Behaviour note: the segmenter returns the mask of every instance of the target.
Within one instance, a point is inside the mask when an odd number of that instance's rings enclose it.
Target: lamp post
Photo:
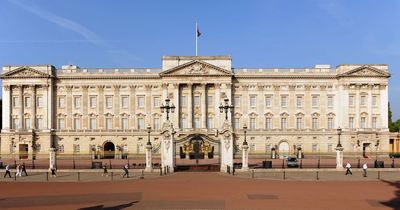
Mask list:
[[[51,169],[55,169],[56,167],[56,155],[55,140],[55,136],[54,138],[55,133],[55,129],[53,128],[51,129],[50,130],[50,139],[51,143],[49,164],[49,168]]]
[[[336,169],[338,170],[342,170],[343,168],[343,150],[344,150],[341,144],[340,139],[341,134],[342,130],[340,127],[337,129],[338,133],[338,143],[336,149]]]
[[[337,129],[338,133],[338,142],[337,147],[342,147],[340,140],[340,136],[341,136],[342,129],[340,127]]]
[[[232,114],[232,112],[234,108],[234,107],[235,106],[231,105],[228,104],[229,100],[230,99],[226,98],[224,100],[224,105],[222,104],[219,106],[220,112],[221,113],[225,112],[225,120],[228,120],[228,112],[229,110]]]
[[[242,147],[242,170],[249,170],[248,163],[248,148],[249,148],[246,138],[247,130],[247,126],[245,125],[243,126],[244,136],[244,141]]]
[[[161,113],[164,113],[165,110],[166,114],[166,118],[167,122],[169,119],[169,115],[170,111],[172,113],[174,113],[175,109],[175,108],[174,104],[170,104],[172,105],[168,104],[170,103],[170,99],[168,98],[166,98],[165,101],[165,106],[164,104],[160,107],[161,109]]]
[[[146,166],[145,170],[148,171],[152,171],[152,145],[150,141],[151,126],[149,125],[147,126],[148,140],[146,146]],[[168,111],[167,113],[167,121],[168,119]]]
[[[376,151],[376,160],[377,162],[378,154],[379,144],[380,144],[378,135],[376,132],[376,145],[375,143]]]

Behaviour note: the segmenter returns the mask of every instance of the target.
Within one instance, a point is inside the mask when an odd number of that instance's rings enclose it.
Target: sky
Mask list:
[[[400,119],[400,76],[398,72],[400,67],[400,1],[394,0],[379,1],[365,0],[274,0],[225,1],[211,0],[194,1],[186,0],[139,0],[92,0],[0,0],[0,65],[52,64],[57,67],[68,64],[73,64],[87,68],[92,67],[117,68],[161,67],[161,57],[165,55],[195,55],[195,23],[197,18],[201,34],[199,38],[199,55],[232,55],[232,67],[263,68],[301,68],[311,67],[317,64],[329,64],[333,66],[340,64],[388,64],[391,76],[389,83],[389,97],[394,119]]]

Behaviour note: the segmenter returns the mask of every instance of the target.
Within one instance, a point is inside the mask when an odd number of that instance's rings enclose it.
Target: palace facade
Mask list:
[[[148,138],[148,126],[150,126],[150,139],[155,153],[160,152],[161,130],[166,119],[166,113],[161,112],[160,106],[165,105],[165,99],[170,99],[170,105],[175,105],[175,111],[168,115],[175,131],[175,157],[186,158],[185,154],[202,151],[207,148],[206,158],[218,157],[220,149],[219,131],[225,119],[225,112],[221,113],[219,107],[228,98],[228,104],[235,106],[227,114],[228,122],[232,124],[234,153],[239,153],[244,137],[243,125],[247,126],[247,139],[250,154],[270,154],[274,149],[280,157],[295,154],[301,149],[304,153],[334,153],[339,136],[345,152],[388,152],[394,146],[389,144],[388,117],[388,66],[379,64],[363,65],[344,64],[332,69],[329,65],[317,65],[311,68],[232,68],[230,56],[163,56],[162,61],[162,68],[100,68],[94,69],[68,65],[58,69],[51,65],[4,66],[2,74],[3,86],[2,90],[3,98],[2,128],[0,145],[2,155],[15,154],[22,158],[29,158],[42,154],[48,154],[50,147],[54,146],[59,154],[78,154],[122,157],[127,154],[144,154]],[[187,151],[193,139],[200,140],[200,144]]]

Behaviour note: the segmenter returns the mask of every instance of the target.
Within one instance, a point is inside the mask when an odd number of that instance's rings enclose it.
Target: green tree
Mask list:
[[[390,103],[388,103],[388,121],[389,131],[392,132],[399,132],[400,128],[400,119],[396,120],[398,121],[393,122],[392,119],[392,113],[390,105]]]

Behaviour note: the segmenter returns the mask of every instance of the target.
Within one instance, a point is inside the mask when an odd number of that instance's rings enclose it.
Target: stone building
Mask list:
[[[2,155],[13,154],[23,158],[47,154],[53,144],[59,154],[79,154],[101,157],[119,158],[131,154],[144,154],[148,136],[147,127],[151,127],[150,139],[153,145],[153,152],[160,152],[161,130],[166,118],[166,113],[162,113],[160,108],[168,97],[177,109],[168,115],[176,131],[174,144],[176,158],[218,158],[221,144],[218,135],[226,114],[220,112],[219,107],[226,97],[234,107],[227,117],[233,128],[234,153],[239,153],[244,137],[243,125],[247,125],[247,139],[250,155],[271,153],[274,149],[280,157],[296,154],[300,148],[305,153],[333,153],[338,141],[338,127],[342,128],[340,139],[345,152],[386,152],[390,150],[388,124],[388,66],[379,64],[365,65],[344,64],[332,69],[329,65],[317,65],[311,68],[232,68],[230,56],[163,56],[162,61],[162,68],[119,68],[110,69],[102,68],[94,69],[68,65],[58,69],[51,65],[4,66],[2,74],[3,86],[3,125],[0,144]]]

